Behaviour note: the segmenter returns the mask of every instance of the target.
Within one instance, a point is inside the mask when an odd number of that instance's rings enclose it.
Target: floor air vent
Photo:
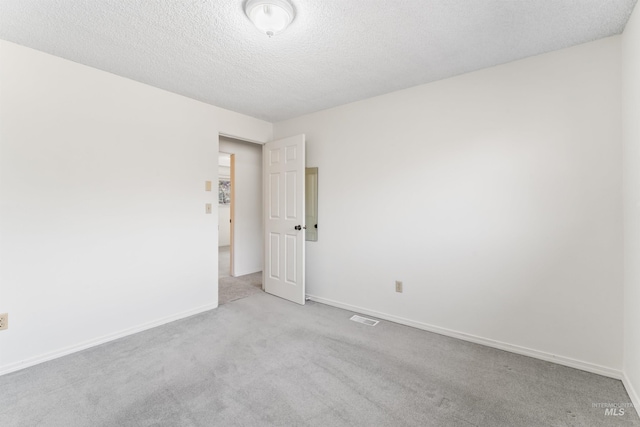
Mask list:
[[[378,324],[380,322],[379,321],[363,317],[356,315],[355,315],[350,318],[350,320],[360,323],[370,326],[374,326]]]

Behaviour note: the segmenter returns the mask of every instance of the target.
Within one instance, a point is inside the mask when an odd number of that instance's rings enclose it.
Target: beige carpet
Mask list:
[[[219,305],[250,296],[251,295],[262,292],[262,272],[259,272],[251,274],[237,277],[219,277]]]
[[[640,426],[637,412],[630,406],[622,416],[607,416],[604,409],[592,403],[631,403],[621,381],[384,321],[373,327],[348,320],[353,313],[313,302],[302,306],[261,292],[215,309],[0,377],[0,427],[110,427],[114,426],[203,427],[257,426],[336,427],[579,427]]]

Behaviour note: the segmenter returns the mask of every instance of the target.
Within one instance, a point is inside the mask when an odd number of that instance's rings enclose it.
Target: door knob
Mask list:
[[[295,230],[301,230],[302,228],[302,226],[301,225],[297,225],[293,228],[295,228]]]

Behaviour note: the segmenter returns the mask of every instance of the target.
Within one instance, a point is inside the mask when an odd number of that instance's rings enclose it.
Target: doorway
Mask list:
[[[262,291],[262,264],[263,260],[262,225],[262,145],[223,136],[219,136],[219,160],[218,173],[219,179],[218,232],[218,297],[220,305]]]
[[[228,153],[220,152],[218,156],[218,261],[218,276],[219,278],[232,276],[232,244],[231,233],[232,229],[231,225],[232,197],[231,162],[232,154]]]

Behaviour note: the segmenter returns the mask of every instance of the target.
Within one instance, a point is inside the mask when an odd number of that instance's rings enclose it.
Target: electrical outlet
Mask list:
[[[403,285],[402,281],[396,281],[395,284],[395,288],[396,292],[401,293],[403,292]]]
[[[4,330],[8,329],[8,313],[4,313],[0,314],[0,330]]]

